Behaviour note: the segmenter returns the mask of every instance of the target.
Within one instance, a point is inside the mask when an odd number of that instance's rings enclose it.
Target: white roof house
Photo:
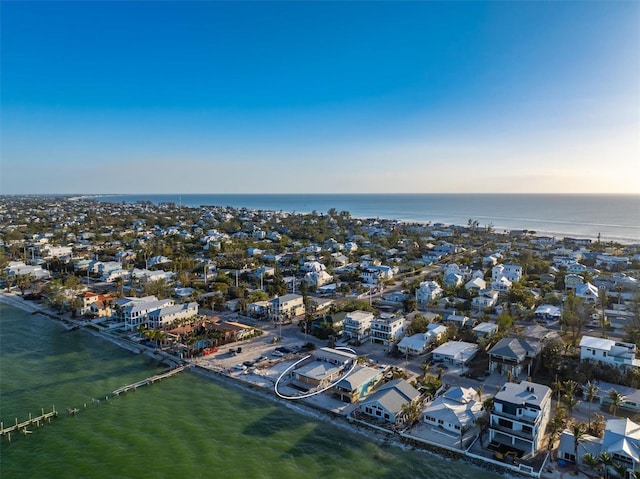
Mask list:
[[[597,287],[592,284],[587,282],[587,283],[575,286],[575,295],[577,298],[581,298],[586,302],[590,303],[594,303],[598,301],[598,293],[599,291]]]
[[[562,434],[558,450],[558,457],[566,460],[583,462],[584,454],[588,452],[597,457],[602,453],[607,452],[612,458],[614,464],[626,466],[628,473],[625,477],[632,477],[633,472],[640,469],[640,425],[627,418],[622,419],[609,419],[606,424],[604,434],[602,439],[590,436],[583,437],[578,447],[578,459],[574,455],[574,438],[570,431],[566,430]]]
[[[582,337],[580,344],[580,361],[596,361],[620,367],[640,367],[640,360],[636,359],[636,354],[637,348],[635,344],[594,337],[586,335]]]
[[[464,365],[472,359],[479,349],[478,345],[461,341],[448,341],[432,351],[432,356],[435,361],[443,361],[448,363]]]
[[[445,326],[434,324],[429,324],[427,327],[427,331],[423,333],[418,333],[411,336],[405,336],[398,344],[398,350],[403,353],[417,355],[424,353],[428,348],[429,345],[438,340],[447,332],[447,328]]]
[[[483,414],[482,409],[482,403],[478,401],[478,395],[476,390],[472,388],[457,387],[453,387],[431,402],[423,411],[423,418],[426,423],[460,434],[462,427],[468,426],[472,426],[479,417]]]
[[[488,337],[492,336],[496,333],[498,329],[498,325],[494,322],[482,322],[474,327],[473,330],[474,334],[479,338],[484,337]]]

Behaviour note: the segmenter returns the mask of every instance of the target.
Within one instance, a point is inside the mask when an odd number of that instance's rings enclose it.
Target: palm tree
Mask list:
[[[571,424],[571,432],[573,435],[574,441],[573,445],[574,449],[575,465],[575,474],[578,475],[579,473],[579,466],[578,445],[582,442],[585,432],[585,427],[583,423],[575,422]]]
[[[563,401],[564,403],[567,407],[567,411],[569,419],[573,418],[572,417],[573,409],[576,405],[578,401],[576,397],[573,395],[567,393],[563,397]]]
[[[484,384],[480,384],[477,388],[476,390],[478,401],[479,402],[481,402],[484,388]]]
[[[610,406],[610,410],[615,417],[617,417],[616,414],[617,410],[626,399],[621,393],[614,389],[609,392],[609,399],[611,403]]]
[[[582,458],[582,461],[586,466],[595,471],[599,471],[600,462],[597,456],[592,455],[594,454],[589,453],[585,453]]]
[[[599,457],[598,459],[600,463],[601,464],[602,464],[605,476],[605,479],[609,479],[609,467],[613,465],[613,457],[607,452],[602,452]]]
[[[627,476],[627,469],[628,469],[626,465],[621,463],[617,463],[613,462],[613,467],[618,477],[622,478],[626,478]]]
[[[591,404],[593,400],[597,395],[600,390],[596,382],[590,380],[585,384],[584,389],[588,402],[589,400],[588,421],[588,429],[591,430]]]

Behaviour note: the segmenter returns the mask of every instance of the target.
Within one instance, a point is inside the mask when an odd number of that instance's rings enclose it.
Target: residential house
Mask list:
[[[333,389],[334,395],[344,402],[352,403],[356,402],[369,394],[382,379],[384,372],[380,369],[376,369],[365,366],[356,366],[353,371],[347,377],[340,380]]]
[[[474,291],[479,292],[486,289],[487,284],[485,280],[482,278],[478,277],[474,277],[466,283],[464,287],[468,291]]]
[[[189,302],[165,307],[149,312],[147,320],[147,327],[154,329],[163,328],[172,323],[181,319],[188,319],[197,316],[198,312],[198,302]]]
[[[586,335],[582,337],[580,344],[580,361],[595,361],[623,368],[636,367],[640,367],[640,360],[636,359],[637,348],[635,344],[631,343],[622,342],[604,338],[599,338]]]
[[[488,351],[489,359],[489,371],[505,375],[508,371],[515,378],[519,377],[523,372],[530,376],[531,364],[533,360],[540,352],[540,343],[532,342],[522,338],[503,338]]]
[[[465,365],[475,356],[479,348],[477,344],[460,341],[449,341],[432,350],[432,357],[435,362],[444,362],[457,365]]]
[[[361,341],[369,337],[371,329],[371,325],[374,319],[374,315],[372,313],[364,311],[357,310],[352,312],[347,313],[343,323],[343,336],[348,339],[352,340]]]
[[[478,418],[482,416],[482,402],[479,400],[477,391],[473,388],[457,387],[453,387],[444,392],[443,394],[432,401],[423,411],[423,418],[426,423],[460,435],[462,428],[473,426]]]
[[[317,335],[322,331],[326,331],[331,329],[332,333],[338,333],[342,331],[343,324],[344,320],[347,315],[347,312],[338,312],[338,313],[323,316],[314,320],[311,325],[311,330],[312,334]]]
[[[466,327],[471,324],[471,320],[468,316],[454,314],[450,314],[444,318],[444,322],[449,324],[453,324],[461,329]]]
[[[398,344],[398,350],[405,354],[417,355],[422,354],[427,351],[429,345],[439,341],[448,331],[444,325],[432,324],[427,325],[427,331],[423,333],[418,333],[411,336],[405,336]]]
[[[150,313],[165,307],[173,306],[176,303],[171,299],[166,299],[158,300],[154,295],[141,298],[131,298],[125,297],[115,302],[118,307],[118,316],[120,320],[124,322],[125,329],[130,330],[136,330],[141,326],[146,326],[148,319]]]
[[[478,296],[472,298],[471,304],[473,308],[480,310],[488,308],[492,308],[496,306],[498,302],[498,298],[499,294],[498,291],[485,289],[478,292]]]
[[[635,388],[615,384],[603,381],[598,381],[597,385],[599,389],[594,398],[594,399],[601,407],[609,407],[611,404],[610,391],[615,390],[623,396],[623,400],[618,408],[634,413],[640,413],[640,390]],[[583,389],[584,400],[587,400],[586,391]]]
[[[507,446],[508,448],[522,452],[524,456],[533,455],[543,446],[542,442],[546,427],[550,418],[552,392],[549,387],[528,381],[523,381],[519,383],[508,382],[497,392],[494,398],[494,404],[490,414],[489,437],[490,443]]]
[[[541,304],[534,312],[534,319],[539,321],[543,321],[552,322],[560,320],[562,313],[559,307],[553,305],[547,304]]]
[[[30,275],[36,280],[40,280],[49,279],[51,276],[49,271],[42,269],[42,267],[38,265],[34,266],[30,265],[26,265],[24,262],[18,261],[10,261],[7,266],[6,271],[8,276],[25,276]]]
[[[305,308],[303,296],[295,294],[287,294],[279,297],[277,296],[269,301],[269,319],[278,322],[290,322],[295,317],[305,313]]]
[[[91,309],[91,305],[98,302],[108,303],[114,298],[109,295],[104,295],[91,292],[86,292],[77,296],[81,300],[81,304],[76,313],[77,315],[81,316],[90,313]]]
[[[324,270],[316,272],[310,272],[306,273],[303,279],[310,287],[318,288],[328,284],[332,282],[333,278],[331,275]]]
[[[478,338],[489,338],[496,334],[498,330],[498,325],[494,322],[483,322],[476,325],[473,329],[474,334]]]
[[[500,294],[506,294],[511,288],[513,283],[506,277],[503,276],[496,280],[491,282],[491,289],[496,291]]]
[[[586,303],[594,304],[597,303],[599,296],[599,289],[592,284],[587,282],[588,283],[577,285],[575,288],[575,294],[576,298],[580,298]]]
[[[428,303],[442,296],[443,290],[437,282],[433,281],[425,281],[420,283],[418,288],[416,289],[415,296],[417,303],[418,307],[421,308],[425,307]]]
[[[518,282],[522,279],[522,267],[517,265],[507,264],[498,264],[492,268],[492,282],[498,281],[502,277],[507,278],[511,283]]]
[[[584,284],[584,279],[580,276],[576,274],[567,274],[564,279],[565,290],[574,290],[579,286]]]
[[[626,477],[634,477],[634,473],[640,469],[640,425],[627,418],[621,419],[608,419],[602,439],[590,436],[583,437],[578,446],[578,458],[574,454],[574,438],[571,432],[567,430],[563,431],[558,449],[558,457],[572,462],[578,461],[583,464],[584,454],[588,452],[594,456],[598,457],[605,452],[610,455],[615,465],[626,468]]]
[[[356,355],[348,352],[329,348],[321,348],[314,352],[310,360],[294,370],[294,384],[298,387],[307,390],[327,387],[353,365],[357,357]]]
[[[371,342],[388,346],[397,342],[405,333],[408,321],[403,316],[397,316],[386,313],[382,313],[379,317],[374,319],[371,324],[370,336]]]
[[[420,393],[404,379],[395,379],[381,386],[367,397],[361,401],[359,409],[361,413],[374,418],[397,425],[402,425],[406,420],[406,416],[404,412],[407,405],[413,403],[417,404],[420,400]]]

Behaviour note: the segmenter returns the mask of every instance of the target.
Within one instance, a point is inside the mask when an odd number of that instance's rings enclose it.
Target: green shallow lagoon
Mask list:
[[[10,445],[4,437],[0,446],[0,476],[10,478],[144,478],[177,477],[241,479],[248,478],[435,478],[460,478],[489,479],[500,477],[458,461],[449,461],[423,452],[378,445],[363,436],[306,416],[257,395],[193,373],[183,373],[95,406],[92,401],[121,386],[158,373],[166,368],[144,356],[133,354],[83,331],[67,332],[50,319],[0,305],[0,415],[5,423],[24,419],[54,404],[61,414],[56,420],[26,436],[14,437]],[[81,408],[77,416],[67,415],[66,407]]]

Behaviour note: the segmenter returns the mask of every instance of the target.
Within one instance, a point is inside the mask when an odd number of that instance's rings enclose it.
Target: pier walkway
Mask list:
[[[115,390],[110,394],[113,396],[118,396],[122,393],[124,393],[155,382],[172,376],[191,366],[189,365],[183,365],[170,370],[164,373],[147,378],[137,382],[122,387]]]
[[[57,412],[54,405],[51,411],[45,413],[44,409],[41,410],[41,414],[35,417],[29,414],[29,419],[20,423],[16,417],[15,424],[4,428],[4,422],[0,422],[0,436],[7,436],[9,443],[11,440],[11,433],[16,431],[25,434],[29,434],[32,432],[28,427],[34,425],[38,427],[46,422],[50,423],[52,418],[58,417],[58,410]]]

